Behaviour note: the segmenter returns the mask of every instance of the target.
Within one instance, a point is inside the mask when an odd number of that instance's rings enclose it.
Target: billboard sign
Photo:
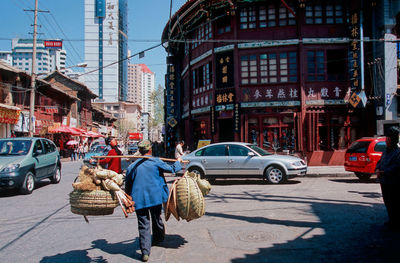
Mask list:
[[[62,40],[45,40],[44,42],[44,46],[47,48],[60,48],[61,50],[62,46]]]

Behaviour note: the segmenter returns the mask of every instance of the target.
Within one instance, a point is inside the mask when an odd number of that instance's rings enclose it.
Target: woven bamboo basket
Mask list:
[[[99,215],[109,215],[113,213],[115,207],[119,205],[117,198],[111,192],[102,190],[86,191],[73,190],[69,195],[70,199],[71,212],[75,214],[83,215],[87,216],[88,215],[94,216]]]
[[[176,190],[177,208],[179,216],[184,219],[188,221],[199,218],[205,214],[205,201],[202,193],[197,183],[197,178],[195,174],[188,173],[186,172],[184,176],[180,179],[178,181],[176,185]]]

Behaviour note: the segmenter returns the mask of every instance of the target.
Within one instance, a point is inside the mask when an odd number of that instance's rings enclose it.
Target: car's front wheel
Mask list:
[[[369,180],[371,176],[371,174],[363,173],[359,172],[355,172],[355,174],[360,180],[365,181]]]
[[[23,194],[31,194],[35,186],[35,181],[34,176],[32,172],[28,172],[25,177],[25,179],[21,188],[20,187],[20,192]]]
[[[284,170],[281,168],[277,166],[271,166],[267,168],[265,172],[265,176],[268,181],[274,184],[277,184],[286,182],[287,178],[287,176]]]
[[[60,167],[57,167],[54,173],[54,175],[50,177],[50,179],[51,183],[56,184],[58,184],[60,182],[61,178],[61,171]]]

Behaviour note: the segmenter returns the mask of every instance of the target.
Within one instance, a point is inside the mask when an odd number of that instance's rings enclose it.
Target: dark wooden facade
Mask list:
[[[351,43],[352,34],[350,22],[359,7],[356,1],[192,1],[186,2],[165,27],[162,41],[168,41],[169,60],[174,71],[175,86],[177,114],[171,114],[168,98],[170,86],[167,73],[167,140],[183,139],[194,149],[199,139],[210,139],[214,142],[229,141],[253,142],[269,150],[280,152],[293,152],[308,159],[310,165],[343,164],[344,150],[356,139],[363,136],[372,136],[376,130],[373,118],[375,111],[371,105],[361,109],[355,108],[348,104],[354,72],[350,65]],[[170,118],[177,119],[177,125],[168,125]],[[368,92],[369,86],[367,81],[364,88]]]

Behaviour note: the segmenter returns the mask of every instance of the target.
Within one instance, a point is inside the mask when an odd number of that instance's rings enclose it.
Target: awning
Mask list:
[[[14,106],[1,103],[0,104],[0,108],[10,109],[12,110],[16,110],[20,111],[21,109],[18,107]]]
[[[87,133],[86,131],[86,135],[89,137],[96,138],[102,137],[106,137],[103,135],[92,131],[88,131]]]
[[[50,133],[66,133],[70,134],[74,136],[80,136],[81,134],[81,133],[77,131],[70,127],[63,125],[60,126],[49,130]]]
[[[21,109],[18,107],[1,103],[0,104],[0,123],[3,123],[14,124],[18,123],[19,118]]]

